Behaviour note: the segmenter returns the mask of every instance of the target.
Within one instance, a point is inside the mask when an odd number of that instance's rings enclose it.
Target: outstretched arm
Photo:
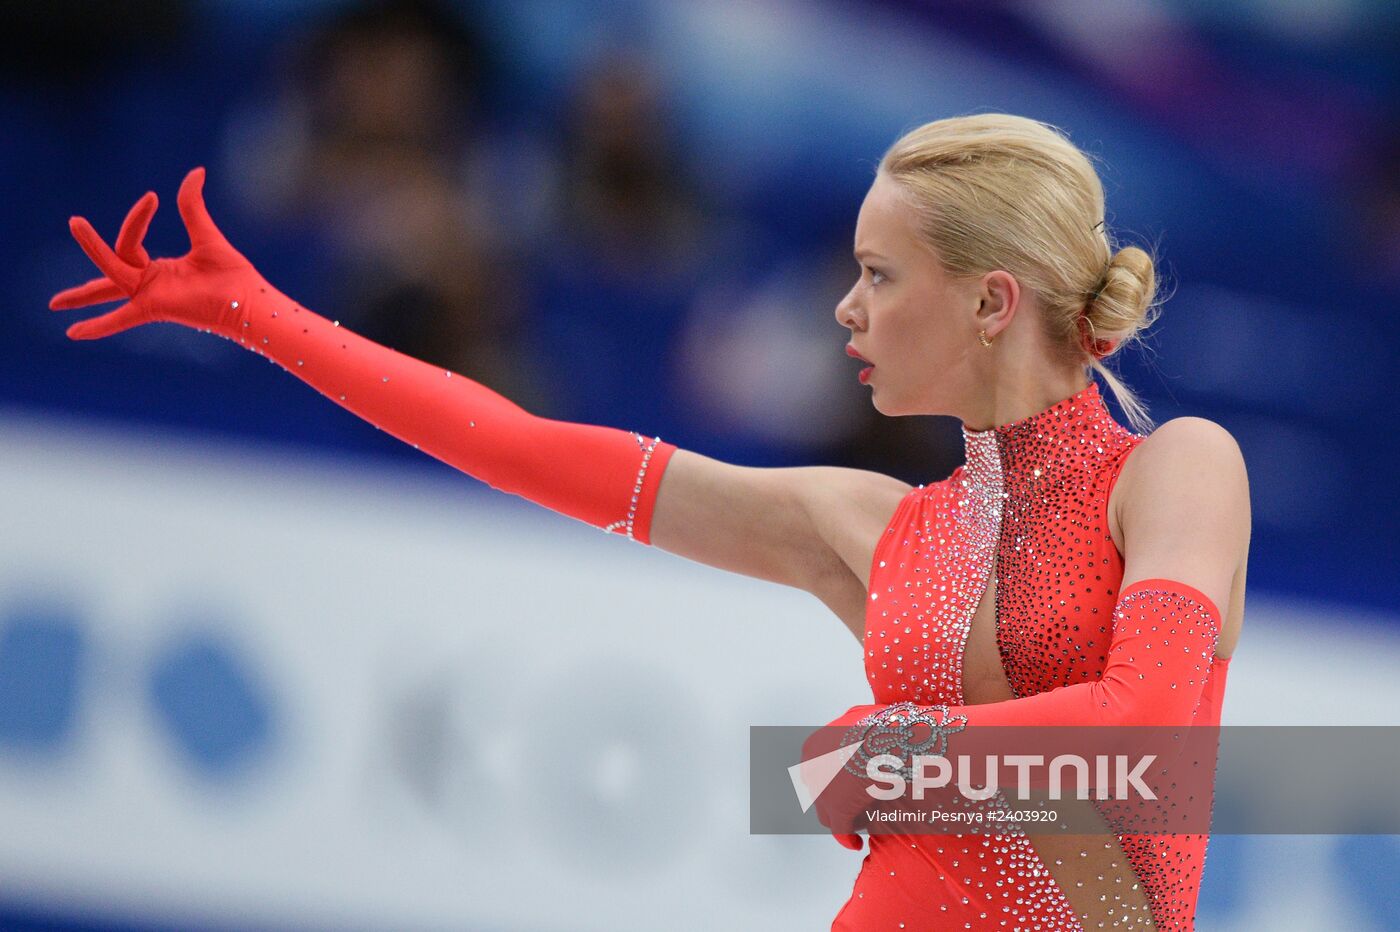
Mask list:
[[[538,417],[467,376],[437,367],[381,346],[300,305],[269,284],[217,229],[202,200],[203,169],[195,169],[181,185],[177,204],[192,244],[185,257],[152,260],[140,244],[158,204],[154,193],[145,194],[130,211],[112,250],[81,216],[69,221],[76,239],[104,276],[56,295],[49,306],[61,310],[125,299],[118,309],[72,324],[67,333],[73,339],[97,339],[152,321],[174,322],[219,335],[269,358],[338,404],[416,448],[492,485],[598,527],[708,564],[811,591],[834,609],[858,636],[872,542],[908,486],[880,474],[831,468],[757,469],[726,464],[639,433]]]
[[[675,447],[656,438],[612,428],[564,422],[536,416],[478,382],[379,345],[303,307],[273,287],[228,242],[210,218],[202,198],[203,169],[195,169],[181,185],[177,204],[190,236],[192,250],[181,258],[150,260],[140,242],[158,203],[150,192],[131,209],[113,252],[82,217],[70,220],[71,232],[105,277],[56,295],[49,306],[57,310],[123,298],[128,302],[114,311],[71,325],[67,334],[74,339],[98,339],[150,321],[176,322],[225,337],[272,360],[342,406],[403,441],[495,487],[606,530],[646,542],[658,481]]]

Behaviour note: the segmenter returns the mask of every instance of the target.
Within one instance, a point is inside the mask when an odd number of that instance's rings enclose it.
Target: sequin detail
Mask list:
[[[632,436],[638,444],[642,452],[642,457],[635,480],[626,516],[601,528],[606,533],[622,533],[629,539],[635,540],[634,533],[634,522],[648,467],[654,451],[661,440],[660,436],[649,439],[641,434],[632,431]]]
[[[948,706],[924,706],[904,701],[873,712],[854,725],[841,740],[842,746],[858,741],[861,745],[844,766],[848,772],[858,777],[864,777],[869,759],[884,754],[891,754],[909,761],[913,755],[942,756],[947,752],[949,736],[964,729],[967,723],[966,716],[951,715]],[[907,763],[896,771],[907,781],[913,779],[912,765]]]
[[[1194,655],[1182,688],[1205,689],[1197,709],[1209,706],[1218,725],[1219,682],[1210,676],[1218,622],[1203,606],[1157,589],[1135,589],[1118,604],[1124,564],[1109,531],[1106,502],[1130,452],[1145,438],[1114,422],[1094,383],[1029,418],[985,431],[962,430],[967,461],[944,480],[910,490],[876,546],[866,604],[865,665],[874,700],[906,714],[989,700],[986,693],[969,697],[964,667],[976,660],[979,675],[1000,667],[1011,696],[1020,697],[1101,678],[1116,623],[1136,625],[1166,595],[1171,602],[1172,627],[1152,634],[1153,651],[1165,646]],[[1204,861],[1206,836],[1075,836],[1073,851],[1054,846],[1056,840],[1010,831],[996,834],[873,835],[852,895],[832,927],[839,932],[886,928],[1064,930],[1091,928],[1191,930]],[[980,642],[987,655],[968,656],[969,634],[984,596],[991,599],[994,650]]]

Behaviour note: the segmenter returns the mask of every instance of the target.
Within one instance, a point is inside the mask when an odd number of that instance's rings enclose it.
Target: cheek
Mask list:
[[[944,392],[944,382],[958,370],[966,348],[958,341],[962,338],[949,323],[951,315],[940,314],[933,300],[917,301],[902,301],[897,309],[891,308],[888,330],[881,335],[880,346],[884,350],[889,372],[884,386],[891,392],[886,399],[892,406],[902,404],[898,399],[917,399],[940,395]]]
[[[894,345],[901,345],[908,341],[924,324],[920,302],[905,295],[886,297],[879,315],[885,331],[885,340]]]
[[[945,342],[945,338],[940,334],[936,319],[925,302],[906,299],[891,307],[887,320],[888,325],[881,341],[892,359],[907,364],[911,362],[925,361]]]

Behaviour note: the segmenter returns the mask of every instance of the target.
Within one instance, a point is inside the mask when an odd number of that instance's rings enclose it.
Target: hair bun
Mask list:
[[[1153,260],[1145,251],[1135,246],[1127,246],[1113,253],[1095,299],[1094,315],[1101,318],[1107,323],[1110,315],[1116,315],[1126,323],[1140,321],[1155,301],[1156,277]]]
[[[1095,289],[1090,292],[1084,314],[1090,333],[1085,349],[1097,357],[1106,355],[1137,332],[1150,324],[1156,300],[1156,276],[1153,260],[1143,249],[1128,245],[1114,253]]]

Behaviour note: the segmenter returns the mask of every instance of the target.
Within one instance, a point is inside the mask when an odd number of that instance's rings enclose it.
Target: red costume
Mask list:
[[[1222,618],[1211,600],[1191,586],[1169,579],[1143,579],[1120,591],[1124,561],[1109,533],[1107,499],[1129,454],[1143,438],[1114,422],[1094,383],[1027,419],[983,431],[963,430],[967,461],[946,480],[911,490],[897,508],[874,553],[866,615],[866,672],[877,704],[854,707],[833,725],[878,725],[890,712],[938,706],[934,718],[961,726],[1218,726],[1229,659],[1214,656]],[[1113,834],[1088,846],[1079,835],[1075,850],[1038,851],[1060,841],[1023,834],[901,835],[874,833],[851,897],[833,923],[833,930],[1066,929],[1096,928],[1150,928],[1143,913],[1149,910],[1156,929],[1191,929],[1208,837],[1202,834]],[[1013,699],[965,706],[962,663],[974,616],[992,575],[996,580],[994,638]],[[837,834],[844,845],[859,848],[859,835]]]

